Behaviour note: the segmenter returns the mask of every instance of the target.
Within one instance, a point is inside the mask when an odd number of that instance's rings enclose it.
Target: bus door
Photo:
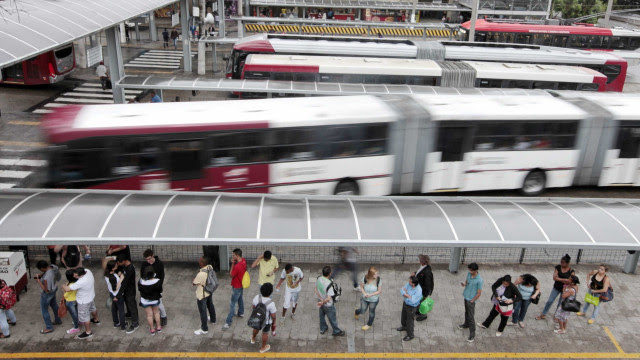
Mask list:
[[[599,185],[603,186],[612,185],[626,185],[631,186],[636,185],[640,185],[640,176],[639,172],[640,160],[640,122],[632,124],[625,124],[623,122],[618,130],[616,146],[607,152],[604,166],[605,170],[601,179]]]
[[[169,178],[171,183],[171,190],[198,191],[202,189],[203,175],[203,165],[204,139],[189,139],[187,140],[180,140],[168,141],[167,145]]]
[[[471,150],[472,127],[468,126],[454,125],[443,125],[438,128],[438,138],[435,152],[429,154],[427,161],[427,167],[426,171],[428,175],[425,184],[427,191],[456,191],[463,187],[465,170],[464,160],[465,154]]]
[[[554,35],[553,39],[552,46],[557,47],[567,47],[568,45],[569,35]]]

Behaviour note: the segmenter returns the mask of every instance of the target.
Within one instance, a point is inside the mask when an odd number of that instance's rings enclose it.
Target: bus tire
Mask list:
[[[359,188],[357,184],[354,180],[348,179],[344,179],[339,182],[336,186],[334,191],[334,195],[359,195]]]
[[[544,172],[540,170],[534,170],[529,172],[525,178],[521,189],[521,193],[526,196],[536,196],[541,194],[545,190],[546,186],[546,176]]]

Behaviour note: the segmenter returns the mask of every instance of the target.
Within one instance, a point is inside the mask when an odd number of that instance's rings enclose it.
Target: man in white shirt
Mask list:
[[[267,310],[262,333],[260,353],[264,353],[270,350],[270,345],[267,344],[269,330],[271,330],[274,337],[276,333],[276,317],[277,309],[275,304],[270,297],[273,291],[273,285],[270,283],[264,283],[260,288],[260,295],[256,295],[253,300],[252,305],[254,310],[259,303],[265,304]],[[256,337],[260,330],[254,328],[251,338],[251,344],[255,344],[256,340]]]
[[[99,78],[101,83],[102,89],[103,90],[107,89],[106,88],[106,84],[108,79],[107,74],[107,69],[104,64],[104,62],[100,62],[96,69],[96,74]]]
[[[276,287],[277,292],[286,278],[286,285],[283,305],[281,325],[284,325],[287,309],[293,305],[291,316],[293,320],[295,313],[299,294],[301,290],[301,286],[300,284],[304,277],[303,273],[300,268],[292,266],[290,263],[285,265],[285,269],[282,271],[280,280]]]
[[[76,282],[70,285],[63,285],[63,289],[66,291],[77,291],[76,296],[78,311],[78,321],[83,324],[85,328],[85,332],[76,336],[76,339],[87,339],[93,337],[91,330],[91,323],[98,325],[100,324],[98,317],[97,309],[94,302],[95,295],[93,274],[90,270],[81,267],[74,269],[74,276],[77,280]]]

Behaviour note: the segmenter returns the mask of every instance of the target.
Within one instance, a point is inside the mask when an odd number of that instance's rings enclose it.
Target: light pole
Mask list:
[[[475,38],[475,29],[477,16],[478,6],[478,0],[472,0],[472,10],[470,22],[469,39],[470,42],[474,42]]]

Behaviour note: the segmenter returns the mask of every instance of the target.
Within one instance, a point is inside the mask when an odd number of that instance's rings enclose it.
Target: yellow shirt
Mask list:
[[[261,285],[265,283],[269,283],[274,284],[275,282],[275,271],[279,266],[278,259],[273,255],[270,260],[266,262],[263,258],[258,262],[259,270],[259,276],[258,283]]]
[[[63,293],[64,298],[67,302],[76,301],[76,296],[77,290],[71,290],[73,291],[68,291]],[[69,283],[69,285],[73,284],[74,283]]]
[[[207,271],[213,269],[210,264],[200,270],[193,281],[196,286],[196,296],[199,301],[206,297],[211,295],[203,289],[206,284],[208,275]]]

